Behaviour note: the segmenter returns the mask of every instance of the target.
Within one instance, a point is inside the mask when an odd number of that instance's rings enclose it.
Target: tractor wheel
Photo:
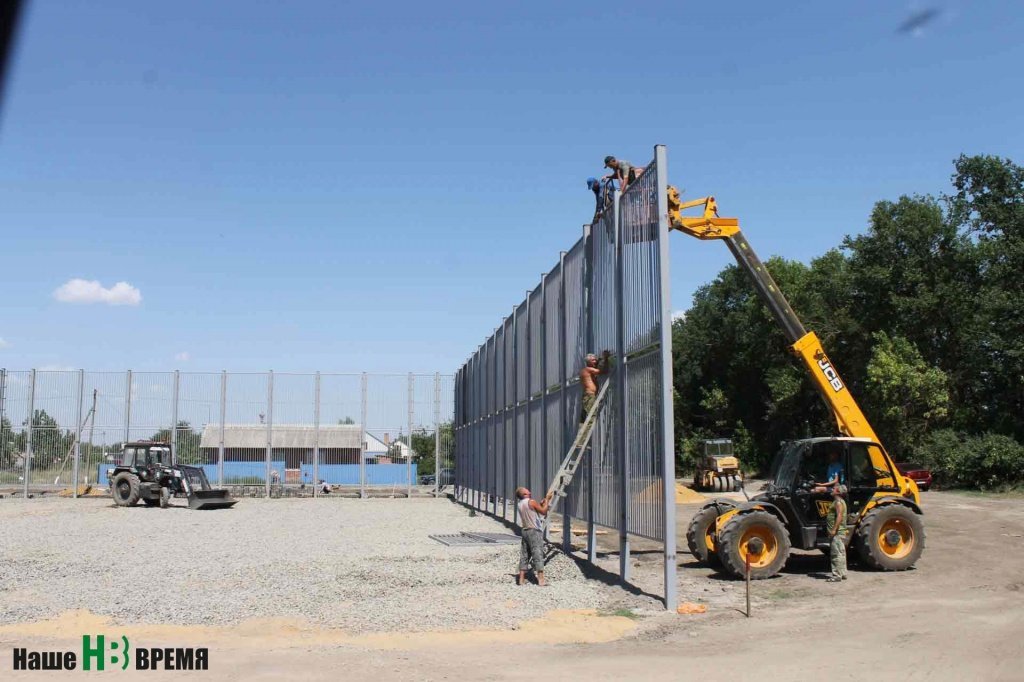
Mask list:
[[[132,506],[136,504],[140,497],[140,482],[138,477],[128,472],[123,472],[115,476],[111,484],[111,493],[115,503],[119,506]]]
[[[722,478],[718,476],[715,476],[714,481],[714,488],[715,492],[719,492],[720,493],[724,491],[724,487]]]
[[[161,493],[159,503],[160,508],[165,509],[169,506],[170,490],[165,487],[161,487]]]
[[[855,532],[855,540],[859,555],[866,565],[877,570],[894,571],[910,569],[923,552],[925,541],[925,532],[921,517],[911,509],[901,504],[891,503],[876,508],[868,512],[861,521]]]
[[[734,475],[732,478],[732,492],[739,492],[741,489],[741,481],[738,475]]]
[[[692,555],[701,563],[707,565],[714,565],[717,560],[714,549],[714,539],[715,521],[720,514],[733,508],[732,504],[720,501],[707,506],[697,512],[691,521],[687,530],[686,536],[688,547]]]
[[[765,511],[755,511],[739,515],[730,520],[720,534],[717,552],[719,558],[727,571],[737,577],[745,577],[745,560],[750,553],[751,580],[770,578],[777,574],[786,563],[791,545],[788,533],[781,521],[773,515]],[[755,545],[761,545],[755,552]]]

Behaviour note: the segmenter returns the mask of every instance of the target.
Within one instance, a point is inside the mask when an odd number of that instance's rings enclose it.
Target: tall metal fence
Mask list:
[[[236,493],[253,495],[306,494],[316,496],[330,492],[384,490],[410,496],[415,488],[438,491],[453,484],[453,376],[438,374],[233,373],[41,371],[0,369],[0,490],[29,492],[71,488],[77,493],[80,484],[107,485],[107,471],[117,460],[124,443],[138,439],[172,441],[179,462],[202,466],[213,484],[237,488]]]
[[[563,512],[563,541],[567,548],[572,517],[588,522],[588,559],[596,558],[595,525],[610,528],[619,532],[620,576],[629,581],[630,535],[663,542],[666,604],[673,609],[676,601],[674,456],[672,427],[671,322],[669,291],[666,151],[658,145],[653,160],[623,194],[616,193],[613,203],[546,275],[455,375],[456,482],[460,500],[505,519],[516,520],[514,490],[522,484],[541,494],[546,490],[575,436],[580,420],[581,389],[578,376],[588,352],[611,351],[612,371],[600,380],[612,382],[596,425],[592,445],[574,479]]]

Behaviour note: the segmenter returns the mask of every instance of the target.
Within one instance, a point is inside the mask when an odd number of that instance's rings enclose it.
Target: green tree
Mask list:
[[[927,364],[915,346],[902,337],[891,337],[882,331],[873,335],[876,342],[867,369],[868,404],[875,417],[873,424],[890,453],[899,459],[907,457],[921,441],[929,430],[942,425],[947,417],[949,402],[948,379],[944,372]]]
[[[357,423],[355,421],[351,416],[347,416],[338,420],[338,425],[353,425]]]
[[[176,429],[177,433],[177,445],[175,453],[176,461],[181,464],[188,465],[193,465],[205,463],[200,448],[201,434],[193,430],[189,422],[184,420],[178,422]],[[169,443],[173,442],[171,429],[160,429],[151,436],[150,440]]]

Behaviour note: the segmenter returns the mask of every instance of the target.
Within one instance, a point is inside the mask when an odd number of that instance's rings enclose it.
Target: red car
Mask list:
[[[911,463],[897,463],[896,465],[901,474],[915,481],[920,491],[926,491],[931,487],[932,481],[932,474],[928,469],[917,464]]]

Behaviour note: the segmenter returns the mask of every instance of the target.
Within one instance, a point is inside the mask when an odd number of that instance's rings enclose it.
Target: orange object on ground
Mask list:
[[[678,606],[677,613],[685,615],[705,613],[707,609],[706,605],[684,602]]]

